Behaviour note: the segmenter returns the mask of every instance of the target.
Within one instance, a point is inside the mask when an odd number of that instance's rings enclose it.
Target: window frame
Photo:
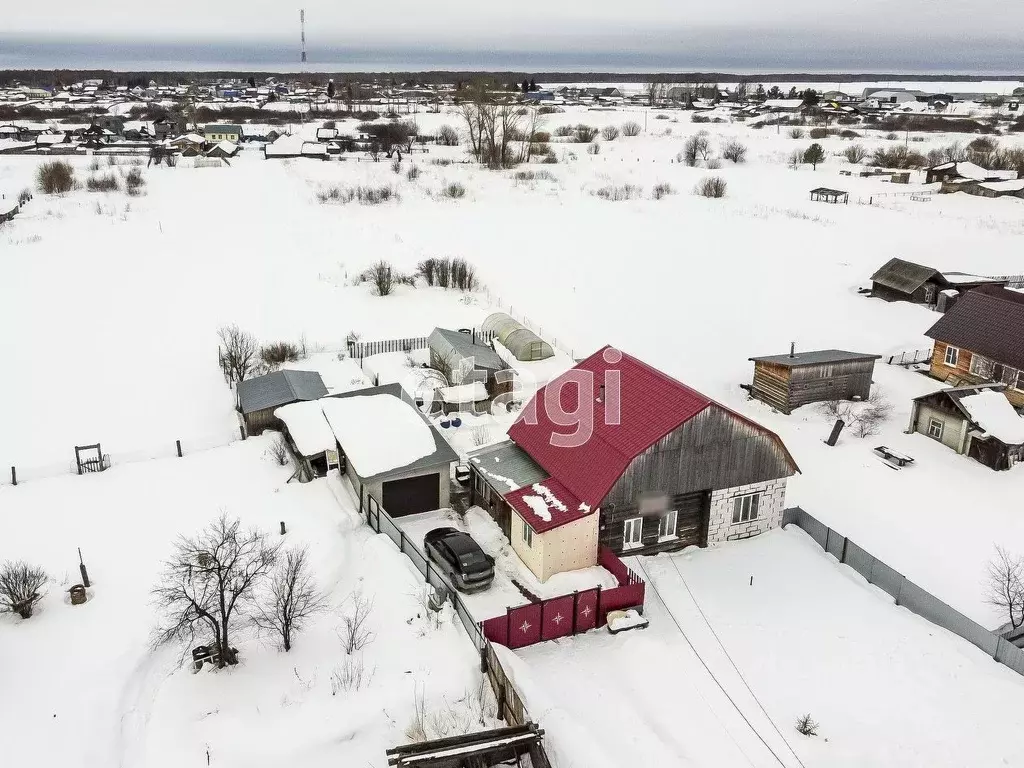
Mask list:
[[[659,525],[658,536],[659,542],[664,541],[669,541],[678,538],[678,510],[673,509],[667,511],[659,517]],[[671,518],[671,526],[664,525]],[[667,527],[670,532],[664,532]]]
[[[732,525],[741,525],[747,523],[753,522],[759,519],[760,503],[760,497],[762,493],[761,491],[734,496],[733,499],[731,522]]]
[[[643,533],[643,517],[637,516],[624,520],[623,545],[623,550],[634,549],[642,547]],[[639,534],[634,542],[629,536],[631,530]]]
[[[947,345],[944,354],[944,363],[946,366],[956,368],[958,365],[960,348],[951,345]],[[952,361],[949,360],[952,355]]]
[[[984,378],[991,378],[994,372],[994,361],[976,353],[972,353],[971,360],[969,366],[969,371],[972,375]],[[976,362],[979,369],[987,368],[987,371],[983,370],[976,370]]]
[[[522,539],[528,548],[533,548],[533,542],[534,532],[531,526],[527,523],[525,519],[522,519]]]
[[[933,417],[928,417],[928,424],[926,432],[927,436],[940,441],[943,439],[945,423],[944,422]],[[933,434],[933,426],[938,424],[938,434]]]

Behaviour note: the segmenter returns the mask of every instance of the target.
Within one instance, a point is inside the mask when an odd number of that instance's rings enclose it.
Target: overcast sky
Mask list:
[[[309,61],[328,60],[317,52],[352,47],[391,49],[410,47],[439,50],[547,52],[562,55],[597,51],[609,54],[670,54],[675,61],[695,59],[692,64],[765,60],[767,66],[799,66],[803,58],[808,65],[868,68],[898,66],[901,61],[934,61],[934,68],[973,71],[989,69],[1024,70],[1019,39],[1024,28],[1024,0],[699,0],[521,0],[511,3],[488,3],[475,0],[391,0],[387,4],[308,0],[292,5],[275,0],[249,0],[241,4],[217,4],[204,0],[176,0],[169,4],[127,4],[122,0],[49,0],[45,3],[15,2],[3,2],[0,54],[34,41],[136,45],[149,40],[188,45],[220,43],[244,47],[268,43],[298,46],[299,7],[306,8]]]

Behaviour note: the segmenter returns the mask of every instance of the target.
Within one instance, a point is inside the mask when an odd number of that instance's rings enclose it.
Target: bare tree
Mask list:
[[[684,148],[680,156],[680,161],[691,167],[695,166],[699,159],[707,160],[710,156],[711,151],[709,139],[706,132],[700,131],[687,139],[684,144]]]
[[[281,466],[285,466],[288,462],[289,451],[287,443],[283,435],[279,435],[272,443],[269,451],[272,458]]]
[[[46,594],[45,585],[48,579],[46,572],[40,567],[30,565],[22,560],[15,562],[5,562],[0,569],[0,613],[10,612],[17,613],[24,619],[31,618],[36,605]]]
[[[743,144],[736,140],[731,140],[722,146],[722,156],[726,159],[738,164],[745,161],[747,150]]]
[[[188,645],[212,635],[220,667],[237,664],[237,652],[230,646],[231,634],[237,624],[251,619],[258,588],[275,566],[279,547],[269,543],[265,533],[257,529],[242,529],[240,520],[223,514],[200,533],[191,537],[179,537],[152,594],[162,619],[155,632],[154,644],[159,645],[176,641]]]
[[[293,548],[285,551],[272,575],[269,587],[254,615],[254,622],[261,630],[270,631],[280,636],[283,650],[290,651],[293,636],[302,630],[310,618],[326,609],[327,605],[326,598],[313,580],[307,560],[307,548]]]
[[[257,340],[253,335],[241,330],[237,325],[233,324],[229,326],[223,326],[217,331],[221,344],[221,365],[226,375],[234,382],[240,382],[244,380],[258,369],[260,348]]]
[[[1001,546],[996,546],[996,555],[988,564],[986,599],[989,604],[1003,611],[1013,629],[1020,627],[1024,622],[1024,558],[1010,553]]]
[[[395,284],[393,267],[389,262],[382,260],[375,263],[369,270],[369,278],[372,282],[375,290],[378,296],[386,296],[391,294]]]
[[[845,149],[844,152],[845,159],[852,164],[859,164],[867,156],[867,152],[862,145],[854,144]]]
[[[358,590],[351,595],[352,605],[350,610],[343,618],[343,622],[338,634],[343,648],[347,654],[351,654],[362,649],[374,639],[376,635],[368,628],[367,623],[373,607],[373,603],[363,596],[362,592]]]
[[[722,198],[726,196],[727,184],[725,180],[717,176],[710,176],[703,179],[695,186],[694,193],[700,196],[711,198]]]
[[[639,135],[642,129],[639,123],[632,121],[626,121],[621,128],[622,134],[627,137],[633,137]]]
[[[654,107],[665,98],[666,90],[666,86],[665,82],[654,81],[643,84],[643,90],[649,107]]]

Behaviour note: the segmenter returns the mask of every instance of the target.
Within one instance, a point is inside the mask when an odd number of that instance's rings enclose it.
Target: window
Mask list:
[[[664,540],[676,538],[677,524],[677,511],[673,510],[668,512],[660,518],[659,529],[659,540]]]
[[[732,522],[734,524],[746,522],[757,519],[758,515],[759,497],[760,494],[747,494],[749,495],[739,496],[734,499]]]
[[[533,548],[532,547],[534,530],[524,520],[522,523],[522,537],[527,547]]]
[[[944,424],[942,421],[933,418],[929,418],[927,435],[938,440],[942,439]]]
[[[993,365],[992,361],[982,356],[976,354],[972,354],[970,366],[970,372],[974,375],[986,378],[991,378],[993,371]]]
[[[626,549],[638,547],[642,545],[642,528],[643,518],[637,517],[625,520],[623,547]]]
[[[958,363],[959,349],[951,346],[946,346],[944,362],[947,366],[956,367]]]

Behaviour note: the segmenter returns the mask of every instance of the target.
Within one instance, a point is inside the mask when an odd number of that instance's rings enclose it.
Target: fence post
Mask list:
[[[17,480],[16,467],[11,465],[11,472],[12,484],[17,487]]]
[[[596,604],[595,627],[599,627],[602,626],[601,619],[602,585],[598,584],[597,587]]]
[[[405,553],[405,536],[404,531],[399,527],[400,539],[400,552]],[[427,576],[426,572],[424,575]],[[429,585],[429,578],[428,583]]]
[[[573,595],[573,602],[572,625],[572,635],[575,635],[577,631],[577,622],[578,600],[578,590],[574,590]]]
[[[181,442],[179,438],[177,441],[176,439],[176,445],[177,457],[180,458],[182,457],[182,451]]]
[[[246,434],[244,426],[240,424],[239,426],[239,430],[241,438],[244,441],[246,438]]]

